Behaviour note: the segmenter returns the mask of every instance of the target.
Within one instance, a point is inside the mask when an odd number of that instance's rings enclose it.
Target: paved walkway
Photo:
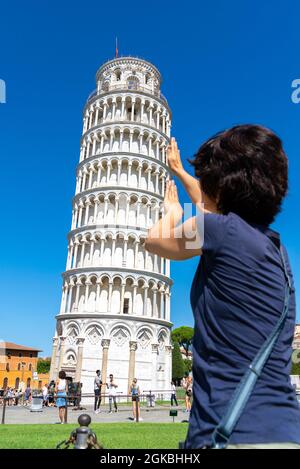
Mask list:
[[[5,424],[52,424],[59,423],[58,412],[58,408],[43,408],[43,412],[31,412],[29,407],[17,406],[6,406]],[[92,407],[88,405],[82,410],[73,410],[72,406],[68,407],[68,423],[77,423],[78,416],[83,413],[88,413],[91,417],[93,423],[133,422],[132,415],[132,407],[125,405],[119,406],[118,412],[110,414],[108,412],[108,406],[104,406],[99,414],[95,414]],[[174,421],[169,415],[170,407],[166,405],[165,407],[159,406],[153,408],[141,407],[141,416],[144,422],[165,423]],[[174,418],[176,422],[188,421],[188,415],[182,407],[178,407],[178,416]],[[1,420],[3,407],[0,407],[0,422]]]

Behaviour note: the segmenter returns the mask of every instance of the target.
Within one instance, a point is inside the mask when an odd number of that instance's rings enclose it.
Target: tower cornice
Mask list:
[[[167,109],[171,119],[172,117],[172,112],[166,99],[164,95],[160,91],[155,93],[148,92],[141,89],[135,90],[131,90],[127,88],[121,86],[118,88],[103,92],[98,93],[96,89],[91,93],[86,102],[83,108],[82,114],[84,115],[87,107],[91,105],[95,102],[100,99],[104,99],[112,95],[116,94],[119,96],[123,94],[132,95],[137,95],[137,97],[143,96],[148,99],[156,101]]]
[[[158,199],[158,202],[162,202],[164,199],[162,196],[154,192],[139,188],[135,188],[126,186],[114,185],[106,186],[102,185],[101,187],[97,187],[83,191],[75,195],[72,200],[74,205],[80,198],[93,194],[108,192],[115,192],[116,194],[121,193],[125,193],[129,195],[137,195],[144,196],[146,195],[152,198]]]
[[[100,67],[97,71],[96,74],[96,80],[98,80],[101,74],[106,71],[109,70],[117,65],[126,65],[130,63],[130,64],[137,65],[142,65],[148,70],[153,72],[156,76],[160,83],[162,82],[162,78],[161,74],[157,68],[150,62],[146,60],[141,58],[128,56],[123,56],[125,57],[120,57],[112,59],[109,60],[102,65]]]
[[[108,121],[97,125],[90,128],[85,132],[82,135],[81,139],[81,143],[83,142],[84,138],[86,138],[89,134],[94,132],[99,129],[100,130],[107,127],[113,127],[123,129],[125,126],[125,128],[134,129],[140,130],[144,128],[147,131],[152,131],[160,135],[168,141],[170,141],[170,139],[167,134],[163,132],[155,127],[145,123],[135,122],[134,122],[127,120],[120,120],[116,121]]]
[[[99,159],[118,157],[119,158],[128,157],[139,160],[143,161],[144,160],[149,162],[154,163],[163,168],[170,174],[170,168],[165,163],[158,159],[151,156],[145,154],[141,154],[134,152],[129,152],[123,151],[121,152],[104,152],[100,154],[96,154],[89,157],[83,160],[78,164],[76,169],[76,173],[85,165],[93,162]]]
[[[70,240],[77,234],[80,234],[86,232],[93,232],[97,230],[103,230],[104,232],[109,231],[117,230],[126,232],[130,233],[134,232],[137,236],[146,235],[148,231],[146,228],[128,225],[124,225],[120,224],[117,229],[115,224],[97,224],[92,225],[87,225],[69,231],[68,236],[67,234],[67,239]]]
[[[96,313],[84,312],[79,314],[77,313],[59,313],[56,317],[57,320],[72,320],[85,319],[89,319],[96,320],[94,319],[105,320],[119,320],[117,321],[127,320],[125,321],[131,320],[143,323],[156,324],[169,328],[173,327],[173,323],[166,320],[136,315],[131,315],[128,317],[123,314],[103,313]]]
[[[173,280],[167,276],[153,271],[147,270],[130,268],[126,267],[113,266],[93,267],[85,267],[70,269],[61,273],[64,280],[75,275],[82,275],[80,274],[91,275],[97,273],[101,273],[106,274],[110,273],[112,275],[120,275],[124,274],[130,275],[136,277],[146,277],[150,280],[152,279],[159,280],[169,285],[173,285]]]

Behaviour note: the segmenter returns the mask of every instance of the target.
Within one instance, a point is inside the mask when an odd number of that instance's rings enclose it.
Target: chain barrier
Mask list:
[[[121,393],[113,395],[108,393],[101,393],[100,395],[101,399],[109,398],[117,398],[119,403],[123,400],[129,404],[130,400],[136,404],[136,421],[139,421],[140,405],[138,404],[146,402],[149,408],[157,407],[158,408],[169,408],[169,405],[162,403],[157,404],[156,400],[163,400],[163,396],[171,394],[172,390],[148,390],[150,391],[145,391],[137,396],[132,397],[132,394],[121,394]],[[94,393],[79,393],[81,394],[68,393],[65,399],[66,403],[65,408],[65,424],[68,420],[68,408],[73,401],[74,406],[73,410],[87,410],[81,406],[81,400],[84,398],[94,398]],[[4,396],[0,397],[3,402],[1,424],[5,424],[6,412],[7,403],[13,399],[13,397]],[[42,411],[43,405],[43,401],[42,396],[35,395],[31,399],[40,398],[40,409],[34,409],[36,411]],[[29,410],[34,410],[32,405],[29,407],[24,405],[24,403],[21,405]],[[23,394],[19,394],[18,400],[22,401]],[[55,402],[58,397],[53,395],[53,401]],[[157,395],[162,399],[156,399]]]

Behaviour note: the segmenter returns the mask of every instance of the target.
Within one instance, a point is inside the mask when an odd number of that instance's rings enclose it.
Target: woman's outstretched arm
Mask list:
[[[177,225],[182,219],[183,211],[178,199],[177,188],[173,181],[168,181],[167,184],[164,202],[165,215],[149,230],[145,243],[145,249],[150,252],[169,259],[176,260],[182,260],[201,255],[200,245],[202,244],[197,230],[195,217],[190,218],[182,224]]]

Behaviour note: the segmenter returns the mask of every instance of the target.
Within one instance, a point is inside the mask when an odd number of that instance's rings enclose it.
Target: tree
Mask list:
[[[290,374],[295,375],[300,375],[300,363],[292,363],[291,372]]]
[[[174,344],[172,352],[172,380],[177,381],[181,380],[184,375],[185,370],[184,368],[184,364],[180,350],[180,345],[176,342],[174,342]]]
[[[178,344],[184,348],[186,356],[188,357],[188,353],[191,346],[194,333],[194,329],[191,327],[186,326],[182,326],[173,330],[171,336],[172,336],[172,340],[175,344],[176,341]]]
[[[189,374],[192,370],[192,361],[188,359],[183,359],[184,367],[184,373],[185,375],[189,375]]]
[[[41,374],[45,374],[49,372],[50,368],[51,362],[50,358],[48,358],[44,359],[40,358],[37,363],[37,373]]]

